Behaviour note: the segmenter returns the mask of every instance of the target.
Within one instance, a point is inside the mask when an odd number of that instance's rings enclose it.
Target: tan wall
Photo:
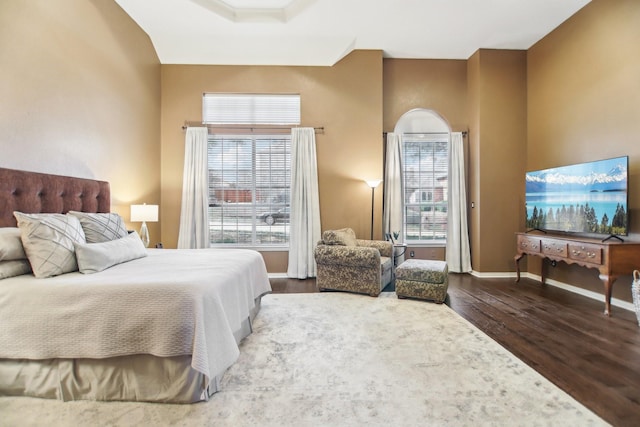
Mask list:
[[[160,99],[160,64],[148,37],[115,2],[95,0],[3,0],[0,5],[0,166],[4,167],[106,180],[111,183],[112,209],[128,220],[130,203],[160,203],[159,139]],[[160,238],[159,224],[149,224],[152,242]],[[139,229],[139,224],[128,225]]]
[[[383,127],[386,132],[392,132],[398,119],[406,112],[416,108],[422,108],[434,110],[446,119],[453,131],[467,131],[467,76],[466,61],[458,60],[423,60],[401,59],[384,59],[383,96],[384,104],[383,108],[384,116]]]
[[[468,224],[470,239],[470,247],[472,262],[472,268],[478,271],[478,257],[482,250],[481,242],[479,237],[481,228],[479,211],[476,208],[476,201],[480,201],[480,133],[481,129],[480,122],[480,88],[481,84],[480,61],[480,51],[478,51],[467,60],[467,79],[468,101],[469,132],[467,139],[469,146],[468,179],[469,183],[468,192],[468,209],[469,219]]]
[[[526,52],[514,50],[490,50],[482,49],[474,54],[469,63],[470,98],[473,102],[470,106],[471,123],[470,128],[471,145],[470,154],[471,189],[470,201],[475,207],[470,209],[471,221],[472,263],[474,271],[485,272],[504,272],[514,270],[513,257],[515,249],[514,233],[520,230],[520,208],[523,204],[523,191],[526,144]]]
[[[302,126],[324,127],[324,133],[316,135],[322,229],[352,227],[359,237],[368,238],[370,232],[371,210],[371,190],[362,180],[382,177],[382,51],[355,51],[332,67],[196,66],[162,65],[162,213],[162,235],[166,247],[176,247],[178,235],[184,150],[184,133],[181,127],[184,121],[199,121],[202,115],[201,108],[203,92],[267,93],[301,93]],[[269,272],[286,272],[287,252],[264,252]],[[376,191],[375,210],[375,237],[381,238],[381,191]]]
[[[445,117],[454,131],[470,130],[467,137],[470,231],[474,270],[482,272],[504,272],[513,270],[514,232],[519,230],[517,210],[504,208],[508,206],[518,206],[523,196],[519,183],[523,183],[526,146],[526,51],[481,50],[467,61],[441,60],[402,60],[384,59],[384,130],[392,131],[399,116],[414,108],[426,108],[434,110]],[[414,250],[416,258],[444,259],[444,248],[408,248]],[[475,208],[470,208],[473,201]]]
[[[383,127],[385,132],[392,132],[399,118],[405,113],[416,108],[423,108],[433,110],[442,116],[449,124],[453,131],[466,131],[468,127],[467,113],[467,68],[466,61],[456,60],[425,60],[403,59],[384,59],[383,90]],[[414,252],[415,258],[445,260],[445,247],[408,247],[404,259],[410,258],[410,251]]]
[[[629,155],[629,207],[631,240],[640,240],[640,85],[640,57],[637,53],[640,35],[640,3],[636,0],[594,0],[528,51],[528,125],[527,170],[531,170],[625,155]],[[548,277],[601,293],[603,288],[596,271],[561,264],[550,270]],[[613,289],[613,296],[630,301],[630,277],[622,277]],[[529,266],[532,272],[538,273],[539,263],[531,261]]]

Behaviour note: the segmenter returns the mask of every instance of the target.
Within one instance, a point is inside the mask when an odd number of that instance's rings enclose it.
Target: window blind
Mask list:
[[[209,221],[212,244],[229,244],[259,246],[286,246],[289,238],[290,168],[290,136],[256,135],[210,135],[208,145],[209,189]]]
[[[404,168],[403,172],[405,192],[405,241],[414,242],[432,242],[446,239],[448,182],[448,142],[440,140],[428,140],[412,139],[408,136],[403,144]]]
[[[215,124],[260,125],[300,125],[300,94],[232,94],[204,93],[203,98],[203,124]]]

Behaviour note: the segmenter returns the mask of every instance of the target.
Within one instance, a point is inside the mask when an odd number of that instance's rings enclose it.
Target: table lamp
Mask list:
[[[148,247],[150,241],[149,234],[146,222],[158,222],[158,205],[137,204],[139,205],[131,205],[131,214],[130,218],[131,222],[143,222],[140,231],[140,236],[143,243],[145,247]]]

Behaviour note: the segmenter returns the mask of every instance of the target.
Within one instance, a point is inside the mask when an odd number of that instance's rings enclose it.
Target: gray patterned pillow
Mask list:
[[[78,270],[75,252],[74,243],[80,243],[85,242],[85,236],[79,220],[74,216],[59,214],[26,214],[19,212],[14,212],[21,234],[23,246],[32,268],[34,275],[38,278],[46,278]]]
[[[100,243],[118,239],[124,237],[128,234],[123,220],[117,213],[89,213],[74,211],[69,211],[68,214],[78,218],[84,232],[87,243]]]

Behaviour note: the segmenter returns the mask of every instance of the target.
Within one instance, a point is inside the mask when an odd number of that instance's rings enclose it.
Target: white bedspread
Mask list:
[[[29,275],[0,280],[0,358],[44,359],[55,358],[103,358],[134,354],[150,354],[160,357],[192,354],[192,367],[206,376],[207,380],[223,373],[238,358],[239,350],[233,335],[255,306],[255,299],[271,290],[263,259],[258,252],[247,250],[202,249],[194,250],[165,250],[149,250],[149,256],[112,267],[100,273],[85,275],[77,272],[46,279],[37,279]]]

